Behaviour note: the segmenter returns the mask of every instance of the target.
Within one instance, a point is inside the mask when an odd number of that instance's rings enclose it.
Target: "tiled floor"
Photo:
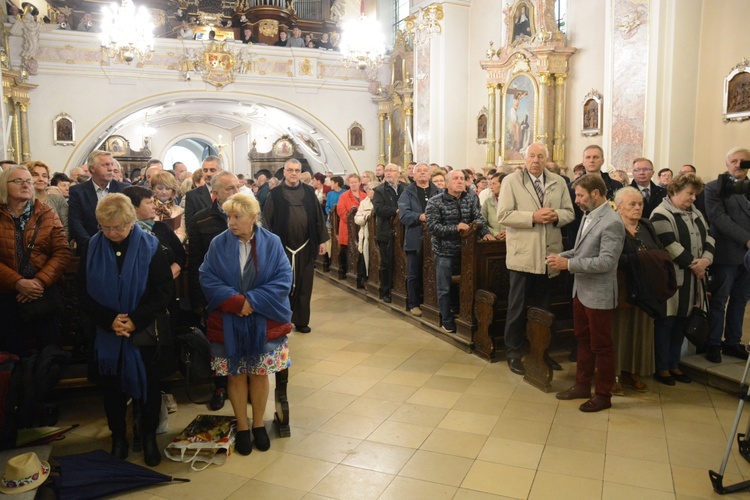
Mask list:
[[[544,394],[510,373],[505,363],[490,364],[459,350],[320,279],[315,284],[311,335],[291,334],[292,365],[289,389],[292,421],[292,438],[272,438],[272,450],[243,457],[234,453],[223,466],[192,473],[187,465],[163,460],[158,471],[192,479],[190,483],[165,485],[134,493],[129,498],[230,499],[264,498],[287,499],[486,499],[497,498],[574,499],[598,498],[617,499],[707,498],[714,496],[707,471],[719,468],[738,402],[727,393],[696,383],[667,388],[648,381],[650,392],[613,399],[613,409],[596,414],[583,414],[577,408],[581,401],[559,402],[552,393]],[[81,427],[53,446],[53,456],[110,447],[109,436],[100,401],[94,396],[78,396],[62,401],[62,423],[81,423]],[[204,406],[181,404],[177,413],[170,415],[170,432],[158,438],[164,446],[197,414],[208,412]],[[724,481],[726,485],[750,478],[750,466],[733,448]],[[574,365],[564,361],[565,372],[555,372],[554,389],[561,390],[572,384]],[[266,418],[269,429],[274,404],[269,402]],[[177,401],[186,402],[184,391],[177,389]],[[142,464],[142,454],[130,458]],[[229,403],[221,413],[232,414]]]

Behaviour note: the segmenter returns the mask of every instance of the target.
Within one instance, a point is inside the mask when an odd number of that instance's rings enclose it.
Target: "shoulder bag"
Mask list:
[[[684,331],[684,335],[691,343],[697,347],[703,347],[708,337],[710,326],[710,319],[707,310],[707,306],[706,285],[707,279],[705,276],[704,279],[698,282],[697,301],[689,315]]]
[[[45,289],[43,294],[37,299],[29,302],[22,303],[18,302],[18,311],[22,321],[27,322],[46,318],[62,312],[63,308],[62,296],[57,285]],[[31,240],[24,254],[19,270],[21,271],[25,268],[29,261],[31,253],[34,247],[40,224],[37,219]]]
[[[157,315],[155,321],[146,328],[136,331],[131,334],[131,343],[137,347],[144,347],[165,346],[172,345],[173,340],[170,317],[168,311]]]

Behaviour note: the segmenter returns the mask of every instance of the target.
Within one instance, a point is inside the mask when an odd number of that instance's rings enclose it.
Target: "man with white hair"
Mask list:
[[[521,360],[525,338],[527,307],[533,306],[549,310],[551,298],[551,284],[550,279],[558,275],[559,271],[548,266],[544,260],[548,254],[562,252],[562,234],[560,229],[574,220],[574,212],[567,186],[562,177],[545,169],[547,150],[543,144],[533,143],[526,150],[524,168],[509,175],[503,179],[497,206],[498,222],[506,227],[506,239],[507,251],[506,264],[509,271],[509,288],[507,312],[504,336],[507,362],[512,373],[524,375],[525,370]],[[553,368],[557,367],[548,356],[547,361]]]

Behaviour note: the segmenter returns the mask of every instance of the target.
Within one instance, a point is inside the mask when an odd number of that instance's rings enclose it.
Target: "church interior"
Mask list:
[[[750,147],[750,6],[746,0],[466,0],[440,3],[387,0],[146,0],[135,5],[146,7],[154,38],[147,46],[127,41],[114,4],[110,18],[99,0],[36,0],[15,4],[8,0],[0,60],[4,91],[0,117],[4,157],[19,163],[41,159],[55,172],[70,172],[98,148],[113,153],[128,178],[156,157],[168,168],[179,161],[195,172],[208,154],[220,157],[225,170],[251,177],[264,168],[276,173],[290,157],[300,161],[304,171],[342,176],[374,169],[377,164],[423,162],[482,171],[523,166],[526,148],[537,141],[546,145],[549,159],[571,176],[586,147],[595,143],[604,151],[604,171],[632,171],[634,158],[649,157],[656,170],[692,164],[706,183],[726,171],[725,155],[732,147]],[[244,498],[335,499],[668,498],[714,498],[707,471],[720,466],[736,412],[737,397],[702,382],[668,387],[647,379],[648,391],[613,398],[613,409],[589,415],[510,374],[505,363],[492,362],[373,301],[364,301],[319,272],[312,300],[312,334],[289,336],[292,367],[289,374],[290,438],[271,433],[271,450],[227,457],[226,464],[195,473],[186,464],[164,460],[155,470],[192,482],[151,487],[118,498]],[[98,391],[86,383],[71,383],[59,390],[60,425],[80,425],[44,450],[51,457],[108,448],[110,436]],[[197,415],[211,411],[188,400],[181,383],[172,386],[179,406],[157,443],[164,447]],[[373,20],[384,37],[383,52],[358,52],[346,44],[355,21]],[[727,483],[750,479],[750,464],[733,448],[725,476]],[[551,387],[561,391],[575,378],[576,366],[564,355]],[[274,46],[280,34],[296,27],[312,39],[312,46]],[[270,430],[275,405],[269,401],[265,420]],[[734,376],[744,364],[725,365]],[[133,453],[128,460],[143,464],[143,458]],[[233,414],[228,404],[219,414]]]

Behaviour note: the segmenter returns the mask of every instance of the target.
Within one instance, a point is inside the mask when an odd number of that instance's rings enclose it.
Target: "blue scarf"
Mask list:
[[[268,319],[283,323],[290,322],[292,314],[289,301],[289,296],[292,280],[291,266],[282,246],[279,237],[261,227],[256,227],[254,239],[255,253],[257,257],[257,274],[254,282],[244,295],[253,308],[253,313],[243,318],[232,313],[222,312],[224,342],[230,373],[237,374],[240,359],[245,358],[249,364],[262,353],[266,344],[266,323]],[[241,293],[239,286],[241,274],[239,262],[239,238],[229,230],[225,230],[212,241],[199,272],[200,283],[208,302],[207,309],[210,314],[228,299]]]
[[[146,289],[151,261],[158,246],[158,240],[135,225],[130,235],[127,250],[120,274],[111,241],[105,237],[101,231],[91,238],[86,261],[87,292],[98,303],[119,313],[130,314],[136,309]],[[95,346],[100,374],[107,375],[118,375],[118,365],[121,359],[120,383],[122,391],[136,399],[145,401],[146,393],[146,373],[139,349],[123,337],[115,335],[113,331],[96,326]]]

